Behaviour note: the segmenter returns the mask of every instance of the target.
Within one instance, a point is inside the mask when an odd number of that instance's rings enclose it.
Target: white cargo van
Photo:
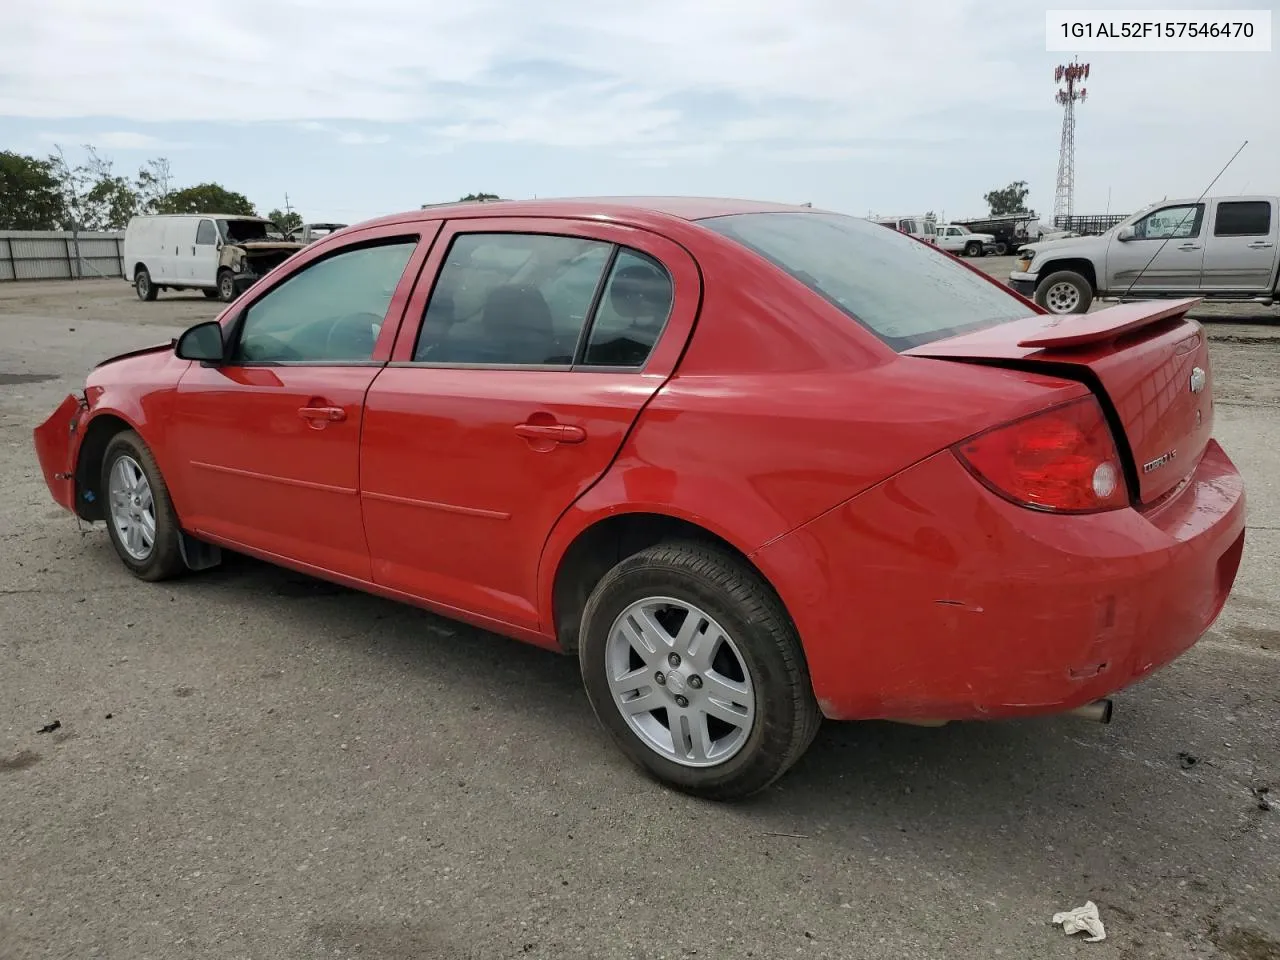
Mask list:
[[[265,218],[214,214],[140,216],[132,218],[126,228],[123,253],[127,279],[133,284],[140,300],[154,300],[160,290],[200,289],[208,297],[229,302],[261,276],[303,247],[301,243],[276,239],[270,235],[282,233],[275,224]]]
[[[877,216],[870,218],[874,223],[891,228],[926,242],[936,243],[936,222],[921,216],[914,216],[892,217]]]

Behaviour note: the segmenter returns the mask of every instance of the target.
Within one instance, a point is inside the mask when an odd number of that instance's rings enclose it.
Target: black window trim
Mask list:
[[[1243,237],[1263,237],[1270,236],[1273,231],[1274,222],[1276,214],[1275,205],[1272,201],[1264,198],[1255,199],[1219,199],[1215,205],[1213,230],[1212,236],[1227,239]],[[1239,233],[1218,233],[1221,211],[1225,205],[1259,204],[1265,205],[1267,209],[1267,222],[1266,229],[1261,232]]]
[[[458,229],[451,238],[433,278],[413,344],[412,353],[416,354],[426,315],[441,274],[456,241],[463,236],[494,235],[546,236],[606,243],[611,248],[595,288],[570,364],[522,364],[424,360],[390,361],[387,366],[395,368],[414,368],[511,371],[569,372],[582,373],[643,373],[655,352],[675,310],[675,282],[670,270],[659,258],[643,250],[613,241],[557,231],[495,230],[491,228],[469,230]],[[672,301],[665,320],[655,336],[653,345],[644,361],[637,365],[611,365],[587,364],[582,362],[610,276],[618,256],[624,250],[631,250],[655,262],[667,276],[672,288]]]
[[[238,360],[233,356],[239,346],[245,320],[250,309],[280,287],[319,264],[345,253],[381,246],[391,246],[412,241],[413,249],[397,284],[398,288],[423,240],[423,232],[419,232],[376,237],[355,242],[325,253],[300,268],[277,280],[247,304],[239,308],[228,332],[227,351],[229,358],[221,366],[241,368],[288,367],[385,367],[388,362],[371,359],[363,360]],[[384,315],[383,324],[388,321]]]

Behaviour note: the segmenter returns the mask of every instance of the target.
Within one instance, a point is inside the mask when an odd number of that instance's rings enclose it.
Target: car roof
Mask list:
[[[674,219],[688,221],[742,213],[781,212],[809,213],[822,212],[808,206],[729,198],[666,196],[645,197],[607,196],[524,200],[472,201],[438,205],[368,221],[362,226],[448,219],[471,218],[516,217],[617,220],[623,222],[640,223]]]

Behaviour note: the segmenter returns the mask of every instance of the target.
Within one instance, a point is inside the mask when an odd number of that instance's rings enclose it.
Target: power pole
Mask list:
[[[286,191],[285,196],[285,208],[286,218],[292,212],[288,195]]]
[[[1086,88],[1077,88],[1077,83],[1088,78],[1091,66],[1074,61],[1069,64],[1058,65],[1055,69],[1055,83],[1059,85],[1055,97],[1056,102],[1064,108],[1054,212],[1055,227],[1066,228],[1068,219],[1073,215],[1074,197],[1075,104],[1086,99]]]

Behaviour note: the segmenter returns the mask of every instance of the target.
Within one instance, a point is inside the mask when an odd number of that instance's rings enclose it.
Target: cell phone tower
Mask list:
[[[1054,210],[1055,226],[1063,219],[1073,215],[1074,194],[1075,112],[1075,104],[1086,99],[1086,89],[1076,85],[1089,78],[1090,65],[1074,61],[1069,64],[1058,65],[1055,69],[1054,78],[1058,87],[1055,99],[1064,109]]]

